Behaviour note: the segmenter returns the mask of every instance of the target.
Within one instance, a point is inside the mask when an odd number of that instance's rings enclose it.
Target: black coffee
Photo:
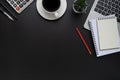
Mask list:
[[[43,0],[43,2],[42,3],[44,8],[48,11],[52,12],[57,10],[60,6],[60,0]]]

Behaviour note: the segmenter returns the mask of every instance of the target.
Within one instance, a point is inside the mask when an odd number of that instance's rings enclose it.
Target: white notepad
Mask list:
[[[97,57],[99,57],[104,55],[112,54],[112,53],[119,52],[120,51],[120,47],[119,46],[120,46],[120,36],[119,36],[119,33],[118,30],[116,26],[113,28],[113,31],[109,29],[109,27],[107,27],[108,29],[105,29],[101,31],[100,33],[98,33],[100,29],[102,28],[98,29],[97,27],[99,26],[97,26],[98,25],[98,22],[97,19],[91,19],[91,20],[89,20],[90,29],[92,34],[93,42],[94,42],[95,49]],[[106,44],[106,45],[104,43],[106,42],[107,43],[107,41],[103,42],[101,47],[100,47],[100,39],[99,38],[103,38],[109,41],[111,38],[115,38],[115,39],[113,39],[113,43],[112,42],[110,46],[108,46],[109,44]],[[104,20],[110,20],[110,23],[108,23],[113,25],[113,22],[111,22],[112,20],[109,19],[117,19],[114,17],[105,18]],[[102,23],[105,23],[105,22],[102,22],[100,21],[99,24],[101,24],[102,26],[105,26],[105,24],[102,24]],[[102,31],[103,31],[103,33],[105,33],[106,36],[101,36]],[[113,34],[111,35],[111,33],[113,33],[114,30],[115,34]],[[111,45],[113,45],[113,43],[115,43],[114,45],[116,46],[111,46]],[[104,30],[107,31],[107,32],[104,32]],[[106,39],[107,36],[109,39]],[[103,20],[103,18],[101,18],[101,20]],[[114,25],[116,25],[116,23],[114,23]],[[98,37],[99,34],[101,35]],[[112,31],[112,32],[110,33],[110,31]],[[108,32],[108,35],[107,35],[107,32]],[[108,35],[111,37],[108,37]],[[105,45],[104,47],[103,45]],[[111,42],[112,40],[110,42]],[[99,19],[100,20],[100,19]],[[111,25],[110,25],[111,26]],[[104,27],[103,27],[104,28]],[[112,29],[112,28],[111,29]],[[109,30],[110,30],[110,31]],[[109,31],[109,32],[108,31]],[[116,33],[117,32],[117,33]],[[110,34],[109,33],[110,33]],[[100,37],[101,36],[101,37]],[[105,38],[104,37],[105,37]],[[117,40],[116,39],[117,39]]]
[[[100,48],[101,50],[115,48],[119,48],[120,47],[119,42],[120,42],[119,39],[119,35],[117,23],[117,18],[115,17],[109,17],[105,18],[98,18],[97,21],[97,28],[98,32],[97,30],[98,34]]]

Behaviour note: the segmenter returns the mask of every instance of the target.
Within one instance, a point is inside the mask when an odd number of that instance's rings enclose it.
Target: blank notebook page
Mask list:
[[[117,48],[119,48],[120,47],[119,34],[118,30],[117,21],[116,17],[111,17],[113,18],[98,19],[97,20],[97,25],[98,35],[100,50],[108,49]]]

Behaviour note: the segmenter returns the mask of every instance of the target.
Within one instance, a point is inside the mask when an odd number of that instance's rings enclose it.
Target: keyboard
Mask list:
[[[20,13],[26,8],[34,1],[32,0],[6,0],[12,7],[17,13]]]
[[[118,22],[120,22],[120,0],[99,0],[97,3],[97,4],[94,10],[95,11],[105,16],[113,14],[115,14],[115,15],[117,18]]]

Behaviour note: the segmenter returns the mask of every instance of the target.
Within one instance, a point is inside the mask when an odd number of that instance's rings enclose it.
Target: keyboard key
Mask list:
[[[109,5],[105,4],[104,3],[104,7],[107,7]]]
[[[103,10],[103,7],[99,5],[96,6],[96,7]]]
[[[119,15],[120,13],[120,9],[118,13]]]
[[[115,2],[115,0],[112,0],[112,2]]]
[[[120,4],[119,6],[117,5],[116,4],[115,8],[119,8]]]
[[[108,10],[109,9],[105,8],[104,11],[107,12]]]
[[[115,1],[115,4],[118,4],[118,1]]]
[[[115,14],[114,10],[113,12],[112,10],[111,14]]]
[[[17,7],[17,5],[15,4],[12,5],[15,7]]]
[[[115,7],[115,4],[113,2],[112,6]]]
[[[102,15],[105,15],[105,12],[103,10]]]
[[[25,1],[21,4],[25,5],[27,2]]]
[[[112,3],[113,2],[108,2],[108,5],[111,5]]]
[[[9,2],[12,4],[14,4],[14,1]]]
[[[112,0],[108,0],[111,2],[112,2]]]
[[[29,2],[29,0],[24,0],[27,2]]]
[[[98,10],[99,13],[102,13],[102,10]]]
[[[118,9],[115,9],[116,14],[118,11]]]
[[[111,9],[111,6],[109,4],[108,9]]]
[[[116,13],[115,14],[118,18],[120,14]]]
[[[98,4],[102,6],[103,4],[103,2],[99,1],[98,0]]]
[[[19,0],[14,0],[16,2]]]
[[[103,2],[106,0],[101,0]]]
[[[12,0],[7,0],[10,2]]]
[[[23,2],[23,0],[20,0],[20,2]]]
[[[113,7],[110,9],[113,11],[115,11],[115,8]]]
[[[111,10],[108,10],[108,13],[111,14]]]
[[[99,10],[96,8],[93,10],[97,12]]]
[[[20,1],[17,1],[18,6],[20,3]]]
[[[19,5],[18,7],[17,5],[16,10],[19,11],[20,9]]]
[[[19,7],[22,8],[23,6],[23,4],[20,4]]]
[[[120,18],[120,14],[118,18],[119,20]]]
[[[108,3],[108,0],[105,0],[105,3]]]

